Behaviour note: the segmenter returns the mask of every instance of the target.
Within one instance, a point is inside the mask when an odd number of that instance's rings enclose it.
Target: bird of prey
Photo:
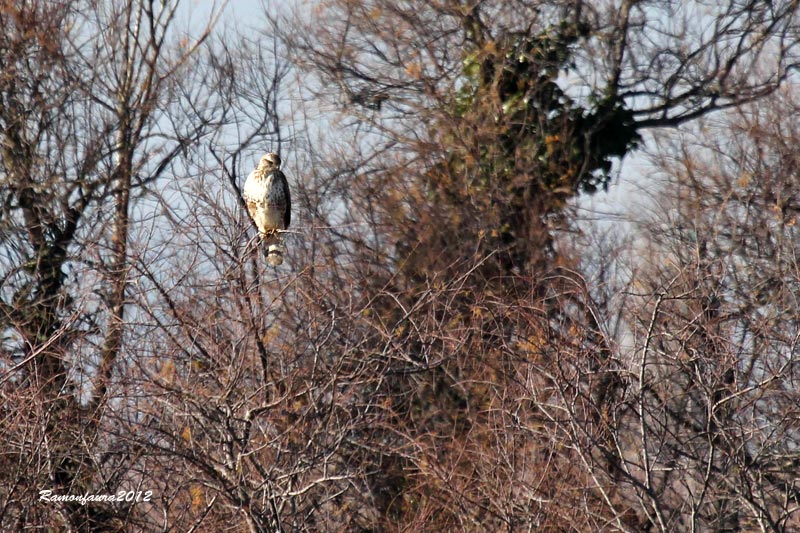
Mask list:
[[[243,187],[243,196],[249,213],[258,228],[259,237],[264,243],[268,262],[274,266],[282,264],[284,250],[280,233],[289,227],[291,219],[291,203],[290,192],[286,176],[280,169],[282,159],[276,154],[271,152],[262,156],[256,168],[248,176]]]

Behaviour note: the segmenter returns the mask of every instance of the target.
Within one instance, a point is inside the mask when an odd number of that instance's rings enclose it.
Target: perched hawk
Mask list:
[[[250,173],[245,182],[243,190],[243,196],[250,215],[258,228],[259,236],[266,247],[267,261],[274,266],[280,265],[283,261],[283,249],[280,231],[288,228],[291,218],[291,203],[289,186],[286,177],[280,169],[281,161],[279,155],[269,152],[260,159],[257,168]]]

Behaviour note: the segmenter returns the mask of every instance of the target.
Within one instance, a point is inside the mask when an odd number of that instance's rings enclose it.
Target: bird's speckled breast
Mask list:
[[[268,174],[264,180],[264,191],[263,196],[268,206],[283,207],[286,205],[287,201],[286,195],[283,187],[279,186],[274,186],[273,183],[276,179],[275,172]]]

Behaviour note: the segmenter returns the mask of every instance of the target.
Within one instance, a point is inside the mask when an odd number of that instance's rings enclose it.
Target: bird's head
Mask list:
[[[266,171],[270,171],[280,169],[281,164],[281,160],[277,153],[270,152],[261,157],[258,167]]]

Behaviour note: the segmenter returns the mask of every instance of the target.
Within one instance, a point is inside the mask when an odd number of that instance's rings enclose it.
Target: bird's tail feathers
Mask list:
[[[283,262],[283,255],[285,250],[281,244],[270,244],[265,250],[266,259],[269,264],[273,266],[280,266]]]

